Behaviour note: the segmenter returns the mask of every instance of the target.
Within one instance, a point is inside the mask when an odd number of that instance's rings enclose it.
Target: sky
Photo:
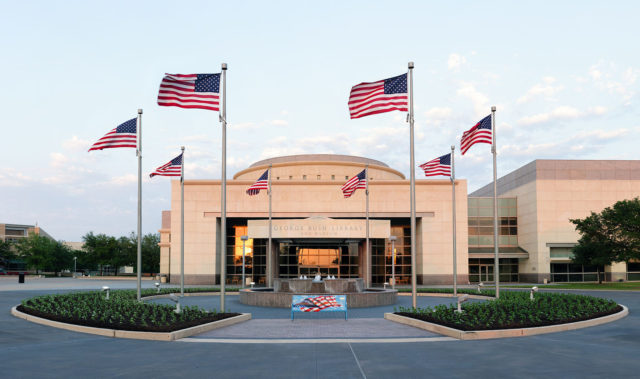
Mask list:
[[[470,192],[492,181],[492,158],[489,145],[477,145],[460,157],[459,137],[495,107],[499,177],[536,159],[637,159],[640,124],[638,101],[640,58],[638,47],[640,2],[634,1],[402,1],[337,1],[319,2],[281,1],[90,1],[0,1],[0,69],[4,76],[0,99],[0,153],[0,223],[37,224],[58,240],[79,241],[89,232],[120,236],[137,230],[137,160],[134,149],[112,149],[88,153],[90,145],[119,124],[136,116],[137,108],[143,109],[143,233],[156,233],[160,227],[161,211],[170,208],[170,179],[161,177],[148,178],[148,174],[180,153],[184,144],[186,179],[220,179],[221,167],[221,128],[217,112],[157,106],[156,97],[164,73],[216,73],[227,62],[227,178],[256,161],[281,155],[327,153],[363,156],[382,161],[409,177],[409,129],[405,113],[399,111],[350,120],[347,103],[350,88],[358,83],[376,81],[405,73],[409,61],[415,62],[414,81],[416,179],[425,178],[418,165],[446,153],[456,144],[456,178],[467,179]]]

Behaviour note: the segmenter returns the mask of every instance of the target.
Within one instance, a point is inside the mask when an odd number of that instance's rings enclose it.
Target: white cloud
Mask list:
[[[640,69],[629,67],[622,72],[614,62],[600,62],[589,68],[589,75],[597,89],[606,90],[610,93],[621,95],[625,105],[629,105],[631,98],[635,96],[636,92],[636,83],[640,73]]]
[[[271,125],[282,126],[286,126],[288,125],[288,121],[279,119],[274,119],[276,120],[271,120],[270,123]]]
[[[561,106],[554,109],[552,112],[542,113],[536,115],[523,117],[517,122],[523,125],[530,125],[548,122],[558,120],[567,120],[576,119],[593,115],[602,115],[607,112],[607,108],[600,106],[593,107],[585,111],[581,111],[575,108],[568,106]]]
[[[517,100],[518,105],[519,104],[525,103],[539,96],[544,96],[548,100],[553,100],[553,96],[565,88],[562,86],[554,86],[553,84],[556,80],[552,77],[544,77],[542,83],[537,84],[532,87],[522,96]]]
[[[77,136],[73,136],[71,139],[63,142],[63,146],[65,150],[83,151],[87,151],[91,144],[91,142],[87,140],[83,140],[78,138]]]
[[[426,120],[426,124],[431,124],[438,125],[450,118],[453,112],[451,108],[445,107],[434,107],[424,113]]]
[[[50,164],[53,167],[58,168],[62,168],[66,167],[69,161],[69,159],[64,155],[60,153],[51,153],[50,156],[51,159]]]
[[[113,177],[104,184],[118,186],[124,186],[132,184],[137,183],[138,178],[137,175],[131,174],[121,176]]]
[[[448,69],[454,71],[458,71],[465,63],[466,65],[466,59],[465,57],[455,53],[453,53],[449,55],[448,62]]]
[[[615,139],[624,137],[629,134],[629,130],[625,128],[614,130],[602,130],[582,131],[574,134],[573,138],[578,139],[590,140],[594,141],[602,141]]]
[[[472,103],[477,116],[481,116],[486,114],[490,109],[488,105],[489,101],[488,97],[477,90],[473,84],[465,82],[462,82],[460,87],[457,91],[457,94],[462,97],[468,98]]]

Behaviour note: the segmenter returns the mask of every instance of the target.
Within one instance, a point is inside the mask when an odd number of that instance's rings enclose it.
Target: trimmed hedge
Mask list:
[[[18,308],[19,311],[39,317],[61,322],[94,327],[136,331],[170,332],[239,315],[238,313],[209,312],[196,306],[192,307],[182,307],[182,312],[178,314],[174,312],[175,308],[171,305],[167,305],[138,302],[136,298],[136,291],[130,290],[111,290],[109,300],[105,300],[105,294],[100,292],[89,292],[40,296],[24,300]],[[145,295],[155,294],[155,290],[144,290]]]
[[[605,299],[582,295],[549,293],[536,293],[533,301],[530,300],[528,292],[510,292],[504,291],[499,299],[482,302],[466,303],[462,305],[463,313],[456,312],[457,306],[453,304],[422,308],[411,308],[399,307],[397,314],[466,331],[475,330],[509,329],[552,325],[580,321],[600,317],[618,312],[623,309],[613,300]]]

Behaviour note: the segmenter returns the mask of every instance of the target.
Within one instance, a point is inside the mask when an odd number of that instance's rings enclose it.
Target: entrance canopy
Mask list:
[[[362,219],[335,219],[323,217],[312,217],[304,219],[276,219],[272,220],[272,238],[277,239],[310,238],[347,238],[352,239],[366,238],[366,220]],[[369,238],[389,239],[391,229],[389,220],[373,220],[369,219]],[[268,220],[248,220],[248,237],[258,239],[268,238]]]

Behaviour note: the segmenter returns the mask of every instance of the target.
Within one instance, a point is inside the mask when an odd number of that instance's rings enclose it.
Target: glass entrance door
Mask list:
[[[487,282],[494,282],[494,265],[485,265],[481,264],[480,267],[480,282],[486,283]]]
[[[341,248],[315,248],[301,247],[297,249],[298,261],[298,275],[305,275],[308,277],[312,277],[319,273],[321,276],[325,277],[329,275],[340,277],[340,258]]]

